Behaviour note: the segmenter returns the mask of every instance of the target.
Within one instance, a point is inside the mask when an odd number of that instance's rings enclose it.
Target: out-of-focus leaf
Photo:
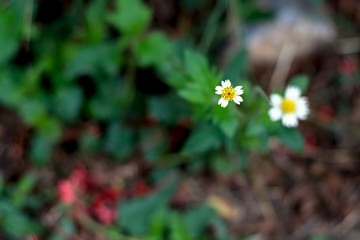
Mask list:
[[[165,209],[167,208],[161,208],[155,213],[151,219],[150,224],[150,228],[151,236],[155,237],[158,239],[163,239],[165,231],[166,231],[167,219],[167,215],[170,213]]]
[[[190,9],[195,9],[199,8],[208,2],[205,0],[179,0],[179,3],[186,7]]]
[[[230,62],[224,71],[225,72],[224,75],[225,79],[229,79],[231,80],[234,85],[235,83],[236,82],[230,79],[240,79],[239,78],[244,76],[247,74],[248,66],[247,52],[243,49],[240,49]]]
[[[32,161],[38,165],[44,165],[50,158],[52,154],[54,149],[54,145],[52,141],[48,137],[39,134],[34,137],[33,138],[30,147],[30,154]]]
[[[122,239],[123,237],[121,233],[120,234],[120,230],[115,227],[111,227],[111,226],[106,228],[106,239],[111,240],[115,240]]]
[[[66,66],[65,73],[68,78],[73,79],[82,75],[92,75],[101,71],[113,76],[117,73],[118,68],[118,64],[122,55],[121,50],[116,44],[112,43],[105,43],[107,44],[90,45],[82,47],[78,46],[70,46],[66,49],[69,60]]]
[[[35,99],[24,99],[24,100],[19,106],[20,114],[24,119],[26,123],[32,126],[40,125],[38,124],[47,116],[46,109],[46,103],[37,98],[33,98]]]
[[[214,125],[206,124],[202,124],[204,125],[198,125],[191,134],[189,138],[186,142],[182,150],[183,153],[188,154],[196,154],[203,153],[210,150],[215,150],[219,148],[221,144],[221,140],[219,137],[219,133]]]
[[[228,104],[230,105],[225,108],[221,108],[221,106],[217,105],[213,107],[213,113],[212,118],[214,121],[220,128],[225,134],[227,137],[232,138],[235,134],[239,125],[239,119],[237,116],[236,110],[235,106],[231,106],[232,102]]]
[[[181,219],[179,215],[177,213],[173,213],[171,219],[170,225],[171,229],[171,234],[170,239],[173,240],[191,240],[190,234],[188,233],[184,223]]]
[[[133,36],[138,34],[145,30],[150,23],[151,19],[151,10],[140,0],[116,0],[116,11],[111,14],[108,19],[110,23],[117,27],[119,31],[129,36]]]
[[[79,116],[80,109],[82,105],[83,99],[83,94],[80,88],[73,86],[75,87],[70,87],[62,89],[61,90],[60,88],[56,94],[56,105],[55,109],[60,116],[66,121],[72,122],[73,121]]]
[[[60,139],[62,132],[61,126],[59,121],[55,118],[47,116],[43,116],[45,117],[40,120],[35,126],[39,133],[40,134],[47,138],[48,140],[53,142],[54,143],[58,141]]]
[[[95,42],[95,43],[100,41],[105,38],[106,32],[105,21],[107,2],[102,0],[97,0],[92,2],[91,2],[89,6],[86,11],[86,21],[87,23],[86,28],[88,36],[91,42]]]
[[[1,72],[0,73],[0,101],[5,104],[13,107],[17,105],[20,100],[20,98],[18,95],[18,89],[17,85],[14,80],[11,76],[9,72],[10,71],[3,71]]]
[[[170,195],[173,190],[174,189],[170,188],[163,191],[149,196],[144,198],[140,198],[129,200],[125,200],[121,202],[119,212],[121,212],[118,221],[119,225],[127,230],[132,234],[136,234],[138,235],[145,234],[149,229],[149,223],[153,215],[165,207],[168,202]]]
[[[292,149],[293,150],[299,152],[303,151],[304,147],[304,141],[303,137],[299,131],[295,128],[288,128],[281,126],[279,126],[279,127],[276,134],[282,143],[286,145]]]
[[[186,88],[179,90],[179,95],[186,100],[192,103],[202,104],[206,104],[208,99],[202,90],[199,84],[188,84]]]
[[[306,92],[306,91],[308,87],[309,82],[309,78],[305,75],[299,75],[295,77],[291,80],[291,81],[289,85],[291,85],[299,87],[302,93]]]
[[[31,221],[9,202],[5,201],[0,201],[0,224],[2,231],[6,233],[11,239],[24,239],[25,235],[32,233],[38,234],[42,232],[42,227],[36,222]]]
[[[153,65],[160,64],[167,60],[170,55],[172,51],[172,44],[170,40],[161,32],[154,31],[156,32],[152,32],[141,40],[135,49],[135,53],[140,62],[140,66],[147,67]]]
[[[189,210],[187,212],[184,216],[184,223],[189,234],[191,236],[196,239],[201,236],[202,233],[206,227],[210,222],[216,215],[214,210],[208,206],[204,205],[202,205]]]
[[[134,145],[133,132],[129,129],[116,123],[112,123],[107,130],[105,138],[105,149],[111,154],[118,159],[121,159],[125,157],[129,154],[130,154],[133,149]]]
[[[123,108],[125,99],[124,96],[126,96],[122,80],[116,79],[106,79],[100,85],[97,93],[94,98],[88,101],[87,109],[89,114],[93,119],[110,122],[118,120],[125,108]]]
[[[194,103],[198,104],[209,105],[212,97],[215,91],[215,86],[221,81],[221,76],[217,74],[215,70],[209,67],[208,63],[205,57],[198,53],[191,51],[185,51],[185,66],[188,77],[182,79],[187,81],[178,89],[179,95],[188,101]]]
[[[222,219],[218,218],[214,218],[212,219],[211,220],[211,224],[213,227],[215,231],[215,235],[217,240],[227,240],[229,239],[227,226],[225,222]]]
[[[328,240],[329,238],[324,234],[319,234],[311,238],[311,240]]]
[[[152,96],[148,98],[148,110],[150,115],[156,118],[162,122],[168,124],[172,124],[189,114],[189,110],[187,106],[185,101],[181,99],[177,96],[172,93],[167,95],[161,96]]]
[[[76,232],[74,224],[72,220],[73,219],[68,218],[64,218],[62,219],[61,219],[60,223],[59,223],[61,227],[69,233],[73,233],[74,234]]]
[[[12,58],[18,49],[20,36],[19,33],[19,29],[17,29],[14,25],[14,16],[10,13],[12,12],[2,10],[1,12],[0,19],[0,53],[1,51],[0,58],[0,66],[1,66],[6,63],[6,62]]]
[[[254,23],[255,22],[264,21],[273,18],[274,14],[274,12],[268,9],[264,8],[263,8],[255,1],[243,1],[241,5],[241,7],[239,7],[239,14],[241,18],[244,22]]]
[[[20,180],[15,189],[15,190],[12,195],[12,201],[15,206],[19,207],[23,206],[25,202],[27,199],[28,195],[32,189],[35,183],[36,179],[34,175],[28,174],[27,174]]]
[[[80,142],[80,147],[82,151],[87,152],[95,151],[99,149],[101,143],[99,138],[92,135],[93,134],[86,133],[81,137]]]

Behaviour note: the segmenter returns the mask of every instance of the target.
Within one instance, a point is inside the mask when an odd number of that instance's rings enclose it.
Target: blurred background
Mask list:
[[[360,240],[360,97],[359,92],[360,2],[355,0],[52,0],[0,0],[0,239],[53,240],[71,239],[178,240],[333,240]],[[298,86],[309,100],[311,115],[296,128],[285,128],[278,122],[269,121],[267,97],[274,92],[282,93],[289,84]],[[233,85],[242,85],[245,92],[240,106],[230,103],[226,109],[219,107],[215,88],[223,79],[230,79]]]

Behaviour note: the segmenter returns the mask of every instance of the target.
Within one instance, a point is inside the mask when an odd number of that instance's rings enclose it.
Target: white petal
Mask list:
[[[282,111],[278,108],[276,107],[271,108],[268,112],[268,114],[271,120],[273,121],[277,121],[281,118],[282,114]]]
[[[221,95],[222,94],[222,90],[219,90],[215,92],[216,94]]]
[[[240,95],[244,93],[244,90],[240,89],[242,88],[242,86],[238,86],[234,88],[234,89],[236,93],[236,95]]]
[[[282,124],[286,127],[296,127],[298,126],[298,122],[297,118],[295,114],[285,114],[284,116],[283,114],[282,120]]]
[[[218,102],[218,105],[222,105],[223,101],[226,101],[222,98],[220,98]]]
[[[218,91],[222,91],[224,88],[221,86],[216,86],[215,90]]]
[[[285,91],[285,97],[286,99],[290,99],[295,100],[299,98],[301,94],[301,92],[299,88],[294,86],[289,86]]]
[[[230,87],[231,85],[231,84],[230,80],[225,80],[225,85],[226,87]]]
[[[308,117],[307,116],[310,112],[308,105],[307,99],[304,97],[300,97],[302,98],[298,99],[297,104],[296,114],[299,119],[304,120]]]
[[[241,102],[243,102],[243,98],[239,96],[235,96],[235,98],[233,100],[236,104],[240,105]]]
[[[226,81],[221,81],[221,84],[223,88],[226,88]]]
[[[228,101],[224,99],[222,102],[221,107],[225,108],[228,104],[229,101]]]
[[[271,104],[276,107],[280,105],[282,101],[282,97],[278,94],[272,94],[270,97]]]

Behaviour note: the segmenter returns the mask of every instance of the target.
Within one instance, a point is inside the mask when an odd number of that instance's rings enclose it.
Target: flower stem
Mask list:
[[[255,92],[257,93],[265,100],[269,107],[271,106],[271,103],[269,99],[266,94],[261,87],[257,86],[255,86]]]

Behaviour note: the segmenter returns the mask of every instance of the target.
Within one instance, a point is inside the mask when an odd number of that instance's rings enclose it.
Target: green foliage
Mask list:
[[[133,142],[134,134],[130,129],[120,125],[116,123],[112,123],[107,130],[105,138],[105,149],[116,158],[119,159],[123,158],[128,155],[131,151],[133,146]]]
[[[121,214],[118,220],[118,224],[122,227],[129,231],[133,234],[136,235],[144,234],[149,231],[150,221],[157,213],[156,211],[160,210],[166,206],[170,197],[171,189],[165,189],[164,191],[154,194],[142,199],[141,198],[122,202],[119,207]],[[161,226],[157,226],[158,229]]]
[[[25,4],[19,0],[15,0],[0,13],[0,103],[15,112],[29,128],[29,148],[25,155],[36,165],[45,166],[64,140],[67,128],[76,128],[81,153],[103,152],[112,159],[122,162],[135,152],[145,158],[154,180],[159,180],[179,164],[184,164],[193,171],[203,171],[205,167],[223,175],[247,169],[249,152],[267,154],[269,137],[274,136],[295,151],[303,151],[304,141],[299,130],[285,128],[269,120],[266,96],[260,95],[253,83],[245,79],[248,73],[249,65],[247,52],[242,48],[235,51],[228,63],[221,70],[214,67],[218,60],[211,54],[215,41],[223,36],[227,1],[218,2],[207,23],[204,37],[200,39],[200,46],[188,39],[172,39],[162,30],[153,28],[153,12],[143,0],[117,0],[113,2],[99,0],[87,1],[68,1],[69,11],[50,23],[44,23],[36,19],[24,24]],[[140,236],[150,240],[180,240],[209,239],[205,230],[210,226],[214,229],[217,240],[231,239],[224,223],[209,207],[200,205],[182,212],[169,208],[171,190],[167,190],[142,198],[124,199],[119,206],[119,215],[116,224],[104,228],[108,239],[121,239],[124,232],[131,236]],[[8,187],[0,177],[0,229],[11,239],[21,239],[30,233],[42,233],[45,229],[26,212],[38,210],[37,206],[42,203],[34,194],[35,175],[27,175]],[[226,79],[230,79],[234,85],[242,85],[244,102],[239,106],[232,102],[224,109],[218,105],[219,96],[215,94],[215,87]],[[239,11],[245,21],[269,18],[272,13],[259,11],[252,2],[247,1]],[[181,0],[178,5],[192,10],[208,5],[207,1]],[[67,232],[74,232],[77,226],[69,216],[64,216],[58,223]],[[305,92],[309,83],[307,76],[297,76],[290,82]],[[100,129],[96,135],[83,129],[83,122],[96,124]],[[33,15],[37,14],[39,1],[34,1]],[[31,26],[32,32],[28,35],[23,33]],[[26,61],[27,54],[34,57]],[[64,239],[53,235],[51,239]]]
[[[185,144],[182,150],[183,153],[188,154],[197,154],[202,153],[213,150],[218,150],[221,145],[221,136],[217,130],[216,128],[209,124],[202,124],[204,125],[197,126],[192,133]]]
[[[172,49],[172,45],[168,38],[161,32],[156,32],[154,31],[149,34],[140,40],[138,44],[135,49],[135,55],[137,58],[141,67],[147,67],[153,65],[160,65],[167,61],[171,53]]]
[[[7,238],[5,239],[24,239],[26,235],[31,234],[40,234],[44,232],[44,227],[34,218],[30,215],[25,213],[24,209],[31,209],[36,212],[38,208],[31,204],[34,201],[44,201],[46,197],[42,196],[40,199],[36,194],[32,193],[36,179],[34,175],[29,174],[21,178],[16,185],[12,185],[4,186],[2,190],[0,201],[0,228]],[[2,176],[0,181],[3,182]],[[41,203],[36,206],[41,206]]]
[[[149,8],[140,0],[135,0],[131,1],[125,0],[116,0],[116,11],[109,16],[109,20],[114,26],[118,28],[118,30],[127,35],[132,37],[143,32],[149,24],[151,19],[151,12]]]
[[[303,137],[299,131],[295,128],[286,128],[282,126],[279,126],[276,134],[282,143],[286,145],[295,151],[301,152],[304,148],[304,141]]]
[[[291,80],[291,81],[289,85],[291,85],[299,87],[302,93],[305,93],[308,87],[309,83],[309,78],[307,76],[303,75],[299,75],[295,77]]]

